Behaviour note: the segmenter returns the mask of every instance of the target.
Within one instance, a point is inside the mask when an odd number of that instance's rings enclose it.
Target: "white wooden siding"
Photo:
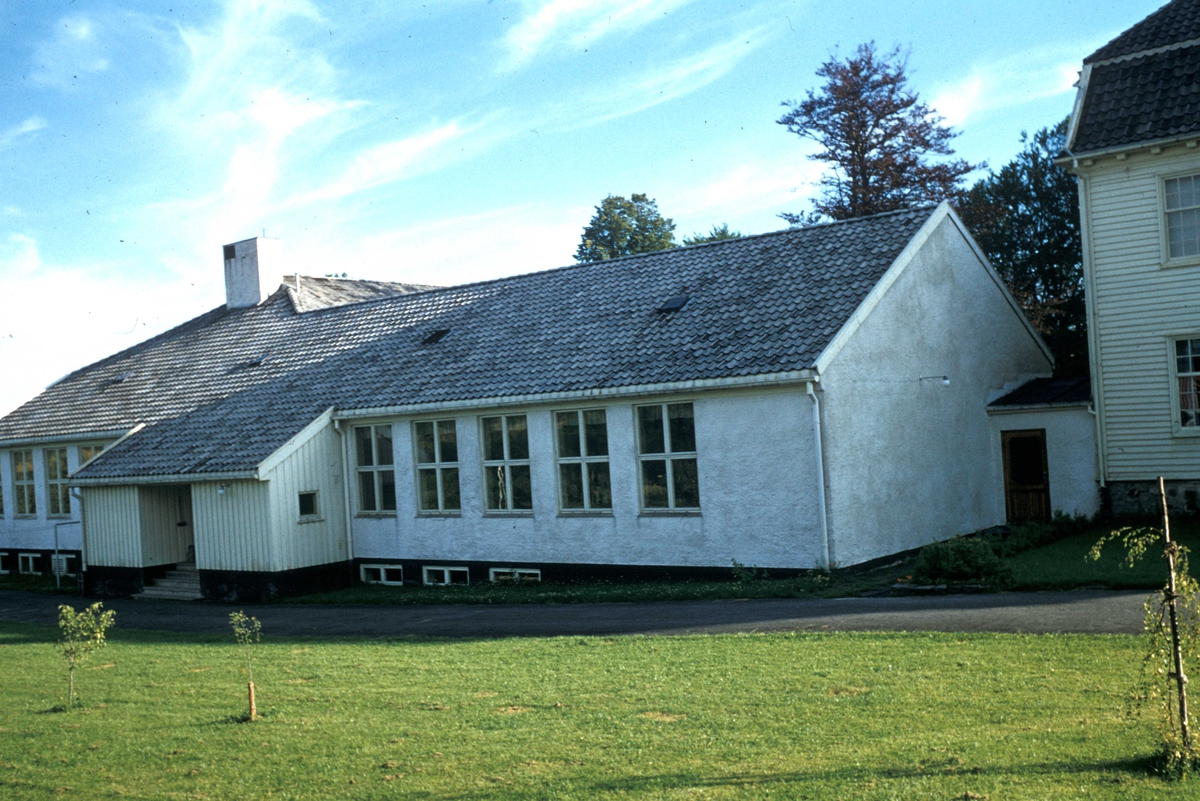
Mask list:
[[[204,570],[273,571],[270,546],[272,535],[268,482],[248,480],[192,484],[197,568]],[[224,493],[218,491],[223,485]]]
[[[330,424],[294,452],[263,478],[268,479],[271,515],[275,523],[272,540],[273,570],[280,571],[347,560],[344,495],[341,479],[342,465],[339,436]],[[318,519],[299,522],[298,493],[317,491]]]
[[[1171,478],[1193,478],[1200,474],[1200,438],[1174,435],[1169,338],[1200,332],[1200,264],[1164,267],[1162,212],[1160,205],[1161,178],[1190,171],[1200,172],[1200,152],[1180,145],[1158,154],[1134,154],[1122,162],[1109,158],[1081,171],[1088,222],[1090,288],[1098,353],[1091,356],[1099,371],[1099,404],[1103,417],[1107,480],[1146,480],[1161,474]]]
[[[139,568],[143,566],[138,491],[137,487],[122,486],[118,487],[88,487],[81,490],[84,513],[84,526],[86,530],[87,560],[89,565]]]
[[[186,487],[168,486],[144,486],[138,488],[143,567],[186,562],[191,538],[191,509]],[[186,522],[188,526],[180,526],[179,522]]]

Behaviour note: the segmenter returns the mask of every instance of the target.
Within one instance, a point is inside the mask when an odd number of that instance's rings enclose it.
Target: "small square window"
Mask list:
[[[19,573],[23,575],[39,575],[42,573],[37,568],[37,562],[38,554],[32,553],[19,553],[18,568]]]
[[[298,494],[299,517],[304,518],[316,518],[319,514],[317,502],[317,491],[305,491]]]
[[[536,583],[541,581],[540,569],[502,567],[502,568],[489,568],[489,580],[495,583],[514,584]]]
[[[403,584],[403,571],[401,565],[367,564],[361,564],[360,569],[360,578],[363,583],[372,584],[397,585]]]
[[[423,570],[425,584],[435,586],[454,585],[465,586],[469,584],[469,573],[466,567],[437,567],[425,566]]]
[[[0,575],[8,575],[11,571],[11,564],[10,557],[8,552],[0,552]]]
[[[75,557],[68,554],[60,554],[56,555],[52,555],[51,560],[52,575],[63,576],[75,576]]]

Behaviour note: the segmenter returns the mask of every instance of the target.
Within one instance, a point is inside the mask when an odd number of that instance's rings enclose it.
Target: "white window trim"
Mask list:
[[[360,581],[365,584],[374,584],[392,586],[399,586],[403,584],[403,569],[401,565],[395,564],[373,563],[362,563],[360,566]],[[367,569],[379,569],[381,577],[379,581],[368,580],[365,574]],[[391,580],[387,579],[385,571],[399,571],[401,576],[399,581]]]
[[[351,461],[354,471],[354,498],[356,515],[366,517],[395,517],[398,509],[383,509],[383,482],[380,473],[391,472],[394,486],[396,479],[394,448],[395,429],[391,423],[369,423],[352,426],[350,446],[352,450]],[[392,463],[380,465],[378,457],[378,444],[376,429],[385,427],[393,430],[391,440],[393,444]],[[362,466],[358,464],[358,429],[367,428],[371,429],[372,466]],[[364,509],[362,505],[362,495],[360,473],[372,472],[378,509]],[[398,507],[398,496],[395,501]]]
[[[1160,230],[1160,245],[1161,265],[1163,269],[1200,265],[1200,255],[1172,258],[1170,254],[1169,234],[1168,230],[1165,185],[1166,181],[1177,178],[1192,176],[1200,177],[1200,172],[1193,168],[1186,170],[1157,175],[1158,211],[1158,222]]]
[[[313,489],[297,490],[297,522],[304,523],[320,522],[324,520],[321,510],[321,503],[319,490]],[[299,514],[299,496],[309,494],[314,495],[314,513],[310,515]]]
[[[1175,343],[1180,340],[1195,339],[1200,339],[1200,333],[1173,335],[1166,338],[1166,352],[1169,380],[1169,391],[1172,420],[1172,436],[1185,438],[1200,437],[1200,426],[1190,427],[1183,427],[1180,422],[1182,412],[1179,401],[1178,375],[1175,351]]]
[[[51,575],[55,575],[57,569],[56,560],[62,565],[62,571],[59,575],[63,577],[77,577],[77,573],[69,569],[71,560],[76,558],[73,554],[61,553],[56,556],[51,554]]]
[[[469,569],[465,566],[454,566],[422,565],[422,583],[427,586],[469,586]],[[457,572],[461,571],[467,574],[467,582],[461,583],[453,583],[449,580],[451,571]],[[433,582],[429,581],[429,573],[432,571],[442,571],[443,578],[443,582]]]
[[[482,415],[478,418],[479,450],[482,465],[481,476],[481,497],[484,515],[513,516],[532,516],[534,512],[533,472],[531,463],[532,447],[529,426],[529,415],[525,413],[515,414],[492,414]],[[530,494],[531,508],[513,509],[513,487],[511,467],[524,466],[530,469]],[[514,459],[510,457],[510,440],[507,425],[509,418],[523,417],[526,422],[526,442],[530,458]],[[504,467],[506,504],[505,508],[488,508],[487,478],[488,468]],[[484,429],[484,419],[500,418],[504,456],[503,460],[490,460],[486,458],[486,435]]]
[[[22,552],[18,554],[18,574],[23,575],[34,575],[38,576],[42,575],[41,571],[35,570],[26,571],[24,568],[25,559],[35,560],[41,555],[38,553],[32,553]],[[31,566],[37,566],[33,562]]]
[[[69,474],[69,462],[65,463],[66,471],[66,476],[59,478],[52,478],[50,474],[50,460],[49,455],[51,451],[58,452],[64,461],[68,459],[69,448],[63,447],[59,448],[46,448],[42,450],[43,462],[43,475],[46,500],[46,519],[71,519],[71,497],[67,487]],[[52,512],[52,501],[57,494],[60,503],[65,499],[66,511]],[[58,487],[63,487],[64,492],[59,492]]]
[[[35,450],[30,449],[20,449],[9,452],[8,462],[12,475],[13,498],[12,502],[14,519],[30,520],[38,518],[37,510],[36,475],[36,467],[34,461]],[[18,453],[29,453],[30,477],[26,480],[19,480],[14,459]],[[34,508],[32,513],[20,513],[17,497],[23,494],[20,489],[27,486],[32,491]]]
[[[698,438],[695,424],[696,418],[694,400],[673,400],[634,405],[635,448],[638,461],[637,468],[637,493],[640,513],[646,515],[700,515],[701,507],[680,507],[675,504],[674,473],[671,464],[673,460],[695,460],[697,467],[697,480],[699,484],[699,464],[698,451],[676,452],[671,450],[669,415],[668,407],[672,405],[691,404],[693,412],[693,435]],[[647,461],[666,461],[666,471],[668,495],[668,507],[646,507],[642,464]],[[665,453],[644,454],[642,450],[641,437],[640,409],[655,406],[662,408],[662,419]]]
[[[460,461],[442,461],[441,440],[438,431],[438,424],[448,422],[454,426],[456,450],[460,449],[457,418],[442,418],[412,420],[411,433],[413,450],[415,505],[417,515],[424,517],[461,517],[462,493],[462,473]],[[438,509],[421,509],[421,496],[420,473],[423,470],[436,469]],[[432,424],[434,433],[435,462],[425,463],[419,461],[419,452],[417,426],[425,423]],[[452,469],[457,471],[459,486],[459,509],[446,509],[445,504],[443,470]]]
[[[493,567],[489,569],[489,581],[493,583],[504,583],[521,584],[541,581],[541,569],[531,568]],[[512,578],[502,578],[503,574],[512,574]]]
[[[102,454],[107,447],[107,443],[84,443],[78,447],[78,457],[79,463],[77,469],[81,468],[89,462]],[[91,448],[96,450],[89,459],[84,459],[83,448]]]
[[[598,411],[604,414],[606,438],[608,430],[608,418],[607,409],[603,407],[553,410],[551,416],[551,424],[555,455],[555,485],[559,512],[564,515],[612,515],[610,454],[599,456],[590,456],[586,454],[586,434],[584,426],[584,413]],[[590,499],[590,480],[587,464],[608,463],[610,474],[610,507],[592,507]],[[563,496],[561,466],[565,464],[581,464],[582,489],[584,506],[580,508],[571,508],[565,507]],[[578,423],[580,443],[580,457],[565,457],[561,455],[557,423],[559,414],[575,414]]]

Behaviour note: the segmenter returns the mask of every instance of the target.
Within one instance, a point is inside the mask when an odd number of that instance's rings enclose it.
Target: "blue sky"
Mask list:
[[[960,131],[958,154],[999,167],[1017,152],[1019,132],[1055,123],[1070,111],[1075,73],[1084,56],[1161,5],[1160,0],[1011,0],[1007,3],[624,0],[448,0],[334,3],[311,0],[137,3],[0,0],[0,414],[14,408],[62,375],[223,303],[221,245],[263,233],[283,240],[287,271],[447,285],[569,264],[593,208],[606,194],[648,193],[677,224],[678,237],[724,222],[747,234],[783,228],[778,212],[806,210],[821,166],[804,159],[813,147],[776,124],[782,100],[802,97],[820,63],[867,40],[908,48],[911,85]]]

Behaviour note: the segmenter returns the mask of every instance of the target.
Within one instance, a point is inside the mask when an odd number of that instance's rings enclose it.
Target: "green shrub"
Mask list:
[[[921,549],[912,578],[918,583],[948,584],[961,583],[979,583],[991,586],[1001,586],[1008,580],[1010,571],[995,551],[989,537],[955,537],[947,541],[932,543]]]
[[[1091,521],[1083,516],[1072,517],[1058,512],[1052,521],[1047,523],[1032,522],[1007,527],[1006,534],[998,536],[989,534],[993,548],[998,556],[1005,557],[1050,544],[1082,532],[1090,527]]]

